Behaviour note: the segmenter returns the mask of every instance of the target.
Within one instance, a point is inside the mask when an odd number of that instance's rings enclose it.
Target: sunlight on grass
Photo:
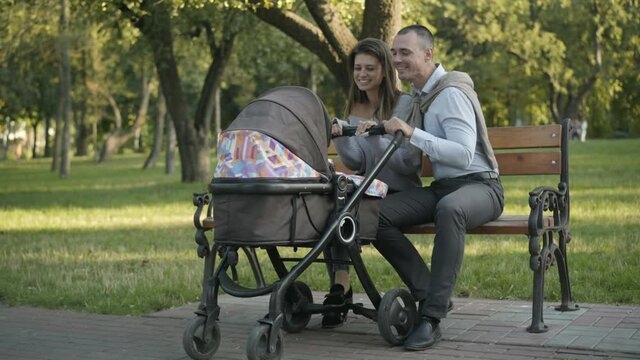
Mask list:
[[[38,211],[10,210],[6,211],[0,211],[0,215],[3,219],[0,225],[0,230],[13,231],[57,230],[61,229],[68,230],[91,229],[113,229],[134,227],[149,228],[160,226],[189,226],[192,222],[192,207],[164,206],[153,207],[143,206],[128,206],[117,210],[104,208],[90,209],[53,207],[46,210]]]

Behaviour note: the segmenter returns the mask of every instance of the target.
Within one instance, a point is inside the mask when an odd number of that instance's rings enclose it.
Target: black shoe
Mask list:
[[[450,299],[449,301],[447,311],[447,313],[451,312],[454,308],[454,304]]]
[[[330,305],[333,307],[328,309],[323,313],[322,324],[322,328],[334,328],[343,324],[347,317],[348,309],[343,305],[352,304],[353,293],[351,287],[347,293],[344,292],[344,288],[341,284],[336,284],[331,287],[329,294],[325,295],[325,299],[322,305]]]
[[[404,344],[404,349],[412,351],[419,351],[424,350],[434,345],[442,337],[439,325],[435,325],[428,321],[427,319],[421,318],[419,322],[414,327],[411,333],[405,341]]]

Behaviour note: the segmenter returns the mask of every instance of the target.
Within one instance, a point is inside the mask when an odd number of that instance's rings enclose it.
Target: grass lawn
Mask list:
[[[193,234],[191,193],[206,189],[205,184],[181,184],[179,174],[165,175],[162,167],[147,171],[140,170],[145,157],[138,155],[120,155],[113,162],[99,165],[88,159],[74,159],[70,178],[63,180],[49,170],[50,160],[16,161],[0,161],[0,302],[113,314],[139,314],[200,300],[203,262],[197,257]],[[640,139],[621,140],[592,140],[585,143],[572,142],[570,165],[572,242],[568,245],[570,275],[576,303],[640,304]],[[467,236],[463,267],[457,282],[456,295],[500,299],[531,299],[532,274],[529,268],[528,242],[525,237],[493,236]],[[389,265],[378,255],[373,247],[364,247],[363,254],[368,270],[381,291],[404,286]],[[507,193],[507,213],[526,213],[529,189],[541,184],[526,177],[503,180]],[[316,291],[328,287],[325,266],[318,264],[306,271],[302,278]],[[546,277],[546,301],[558,301],[560,294],[557,273],[553,267]],[[431,256],[432,236],[414,236],[415,244],[427,259]],[[275,279],[266,256],[261,255],[268,278]],[[240,275],[249,282],[249,271],[241,261]],[[353,283],[356,291],[363,290],[354,277]],[[548,185],[556,186],[556,178],[550,178]]]

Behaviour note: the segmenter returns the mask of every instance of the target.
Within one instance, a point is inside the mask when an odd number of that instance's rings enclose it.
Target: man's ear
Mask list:
[[[426,48],[424,52],[424,58],[426,63],[432,62],[433,58],[434,50],[433,48]]]

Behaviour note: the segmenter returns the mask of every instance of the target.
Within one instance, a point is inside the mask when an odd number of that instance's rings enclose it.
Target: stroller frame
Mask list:
[[[204,262],[202,298],[195,317],[186,328],[183,337],[183,348],[192,359],[212,359],[220,343],[218,295],[220,288],[234,297],[254,297],[271,293],[268,315],[261,319],[250,334],[246,345],[247,359],[279,359],[283,356],[284,339],[281,329],[291,332],[301,331],[308,323],[312,314],[324,313],[329,310],[351,310],[377,322],[382,336],[391,345],[400,345],[410,332],[417,316],[415,302],[409,292],[403,289],[393,289],[381,297],[366,269],[360,253],[361,244],[357,236],[358,228],[353,211],[365,192],[402,141],[404,135],[398,131],[380,160],[353,193],[348,197],[349,182],[344,175],[333,176],[330,183],[318,184],[248,183],[210,183],[208,189],[211,194],[329,194],[333,192],[337,205],[335,212],[330,216],[319,240],[311,245],[311,250],[288,271],[283,261],[295,260],[282,258],[276,246],[266,245],[246,246],[222,244],[210,245],[205,233],[214,227],[202,224],[201,217],[206,205],[208,218],[212,216],[212,204],[208,193],[194,193],[193,202],[197,208],[194,215],[195,239],[198,246],[198,255]],[[314,262],[343,263],[338,260],[317,259],[329,245],[346,247],[353,267],[374,309],[369,309],[360,304],[327,305],[313,304],[311,289],[297,278]],[[236,268],[240,248],[247,257],[257,284],[257,288],[248,288],[238,284]],[[266,285],[255,250],[256,246],[265,249],[279,280]],[[216,268],[216,256],[220,256],[220,261]],[[232,278],[226,273],[230,267],[232,272]]]

